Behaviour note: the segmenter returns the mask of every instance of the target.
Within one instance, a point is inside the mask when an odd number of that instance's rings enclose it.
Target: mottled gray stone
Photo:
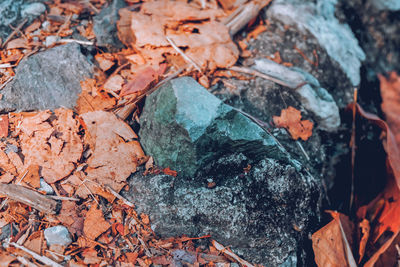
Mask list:
[[[54,190],[48,183],[47,184],[43,178],[40,178],[40,186],[39,191],[44,191],[46,194],[50,195],[54,194]]]
[[[44,236],[49,246],[54,245],[68,246],[72,241],[70,234],[67,228],[61,225],[51,227],[44,230]]]
[[[27,0],[0,0],[0,38],[4,41],[13,30],[9,27],[10,24],[15,27],[26,18],[28,18],[28,22],[27,25],[35,18],[44,12],[45,5],[39,2],[43,1]]]
[[[236,152],[241,152],[253,159],[260,159],[268,157],[286,161],[290,161],[288,155],[272,136],[248,118],[231,107],[226,105],[191,78],[182,76],[167,83],[148,97],[141,118],[141,127],[139,133],[143,147],[147,154],[151,155],[159,166],[172,168],[184,177],[192,177],[198,174],[206,164],[215,160],[225,154]]]
[[[183,235],[196,236],[211,234],[214,239],[231,249],[246,260],[266,266],[278,266],[286,261],[294,262],[293,255],[302,250],[302,243],[310,232],[313,224],[318,221],[320,189],[319,182],[309,175],[297,171],[294,167],[273,159],[266,159],[252,166],[250,172],[246,174],[237,166],[243,166],[252,161],[242,154],[235,154],[220,158],[220,164],[224,162],[224,171],[216,181],[216,188],[207,188],[206,183],[177,178],[165,175],[150,175],[144,176],[139,172],[133,175],[129,181],[129,192],[123,192],[124,196],[134,203],[139,213],[149,214],[152,227],[156,234],[164,238]],[[294,225],[302,230],[299,232],[294,229]]]
[[[268,17],[281,21],[286,24],[296,25],[299,31],[303,31],[307,30],[318,40],[320,45],[324,48],[330,57],[337,62],[350,80],[353,86],[359,85],[360,81],[360,73],[361,61],[365,59],[365,55],[362,49],[359,47],[358,42],[350,28],[347,24],[342,24],[335,18],[335,7],[337,0],[317,0],[316,4],[305,1],[293,0],[278,0],[273,2],[267,13]]]
[[[400,0],[369,0],[369,2],[379,10],[383,10],[396,11],[400,10]]]
[[[340,124],[340,120],[339,109],[333,98],[325,89],[321,87],[318,81],[310,74],[300,69],[294,68],[291,69],[268,59],[259,59],[255,61],[254,68],[263,73],[267,74],[284,82],[289,85],[298,96],[304,108],[312,112],[318,123],[318,127],[323,130],[332,132],[337,130]]]
[[[119,18],[118,10],[126,6],[125,0],[113,0],[110,5],[104,7],[100,13],[94,17],[94,21],[93,30],[96,36],[96,44],[99,46],[103,46],[111,48],[122,48],[123,45],[118,38],[117,33],[117,22]]]
[[[60,107],[73,108],[81,91],[80,82],[93,75],[94,65],[82,54],[80,46],[74,42],[69,44],[55,47],[33,55],[28,58],[21,61],[16,69],[16,74],[14,78],[2,91],[3,97],[0,101],[0,111],[6,111],[17,110],[21,111],[34,110],[55,109]]]
[[[37,2],[33,3],[30,3],[23,6],[21,12],[21,16],[24,17],[36,17],[42,14],[46,11],[46,7],[43,3]]]

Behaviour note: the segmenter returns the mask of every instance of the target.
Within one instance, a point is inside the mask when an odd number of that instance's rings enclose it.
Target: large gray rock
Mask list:
[[[39,0],[2,0],[0,3],[0,38],[4,41],[12,31],[11,27],[9,25],[16,27],[23,19],[28,18],[28,23],[41,14],[43,14],[46,9],[45,5]]]
[[[246,166],[251,160],[242,154],[234,154],[222,158],[214,164],[219,166],[220,179],[216,183],[216,187],[211,189],[198,180],[192,181],[165,175],[151,175],[143,176],[140,172],[133,175],[129,181],[129,191],[122,194],[136,205],[136,210],[140,213],[149,214],[152,227],[156,234],[164,238],[183,235],[196,236],[211,234],[213,239],[227,246],[250,262],[262,264],[266,266],[296,266],[296,262],[303,262],[302,256],[297,259],[296,255],[302,255],[303,243],[314,229],[315,224],[318,220],[320,189],[319,182],[309,175],[298,171],[293,167],[273,159],[265,159],[251,167],[250,172],[246,174],[237,166]]]
[[[83,54],[79,45],[75,43],[69,44],[55,47],[45,51],[33,55],[28,58],[21,61],[16,69],[16,74],[14,78],[2,91],[3,97],[0,101],[0,111],[5,112],[13,110],[25,111],[30,110],[34,110],[55,109],[60,107],[73,108],[81,91],[80,81],[93,76],[94,66]]]
[[[287,1],[280,0],[272,2],[271,6],[266,9],[266,16],[269,22],[268,29],[249,42],[249,48],[257,58],[274,57],[275,53],[279,52],[282,60],[313,75],[320,83],[333,97],[340,109],[352,101],[353,88],[360,83],[360,70],[361,62],[365,57],[363,50],[359,47],[357,40],[347,24],[340,23],[334,15],[335,7],[335,1],[291,0]],[[253,57],[244,62],[248,67],[252,65]]]
[[[122,48],[123,46],[119,39],[117,35],[117,22],[119,18],[118,10],[126,6],[125,0],[113,0],[110,5],[105,6],[99,14],[94,17],[94,21],[93,30],[96,36],[96,44],[99,46],[103,46],[107,47],[111,49]]]
[[[143,147],[146,153],[154,157],[156,164],[176,170],[181,176],[190,177],[199,174],[205,165],[217,159],[223,155],[235,152],[247,155],[254,159],[260,159],[267,157],[291,162],[287,153],[276,141],[272,136],[248,118],[230,106],[226,105],[191,78],[183,77],[170,81],[148,97],[141,118],[141,128],[139,133]]]
[[[365,59],[365,55],[363,51],[359,46],[356,38],[348,25],[339,23],[335,16],[335,7],[337,0],[317,0],[317,4],[309,3],[306,1],[293,0],[289,1],[285,0],[274,1],[272,6],[268,9],[267,14],[270,18],[278,19],[287,24],[293,24],[297,26],[298,30],[302,31],[307,30],[319,41],[319,43],[326,51],[331,58],[338,63],[350,80],[353,86],[360,84],[360,73],[361,61]]]

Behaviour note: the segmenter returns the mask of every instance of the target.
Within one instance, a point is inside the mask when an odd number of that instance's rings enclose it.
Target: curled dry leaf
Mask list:
[[[124,96],[138,92],[144,92],[150,85],[150,84],[158,78],[158,75],[155,70],[151,67],[146,67],[146,68],[139,70],[133,77],[122,89],[120,96]]]
[[[298,140],[296,139],[300,138],[305,141],[309,138],[312,134],[313,123],[308,120],[301,120],[301,112],[293,107],[289,106],[288,108],[281,111],[281,116],[274,116],[273,118],[274,124],[278,127],[283,127],[287,129],[291,135],[293,139]]]
[[[363,219],[359,224],[359,228],[361,229],[361,234],[362,234],[359,246],[359,260],[358,262],[360,263],[364,256],[367,243],[369,238],[370,232],[370,224],[368,220],[367,219]]]

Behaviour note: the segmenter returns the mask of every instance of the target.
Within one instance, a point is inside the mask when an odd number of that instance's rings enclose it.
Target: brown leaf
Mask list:
[[[21,37],[13,40],[7,43],[7,49],[26,48],[28,48],[27,40],[26,39]]]
[[[93,204],[87,213],[86,216],[84,223],[83,231],[85,236],[90,239],[94,240],[103,233],[109,229],[111,225],[105,220],[102,212],[101,209],[98,209],[96,204]]]
[[[9,121],[8,115],[4,115],[0,116],[0,138],[9,136],[8,135]]]
[[[159,77],[152,67],[147,67],[135,73],[135,74],[132,80],[127,83],[122,89],[120,95],[120,96],[124,96],[135,93],[136,92],[142,92],[146,90],[152,82],[156,80]]]
[[[308,120],[301,120],[301,112],[293,107],[289,106],[287,109],[283,109],[280,117],[276,116],[273,117],[274,124],[278,127],[283,127],[287,129],[291,135],[293,139],[298,140],[296,139],[300,138],[305,141],[309,138],[312,134],[313,123]]]
[[[88,165],[86,179],[93,182],[86,185],[92,184],[107,185],[111,187],[114,191],[119,192],[124,186],[126,180],[131,173],[135,172],[139,161],[146,156],[137,140],[132,140],[138,137],[131,128],[124,122],[118,118],[113,113],[102,111],[96,111],[83,114],[81,116],[87,127],[87,132],[85,136],[85,140],[90,146],[93,153],[87,161]]]
[[[27,173],[20,176],[25,175],[24,179],[23,177],[23,182],[33,187],[34,188],[40,188],[40,181],[39,170],[39,166],[37,165],[30,165],[27,169]],[[18,179],[19,181],[22,177],[19,179]]]
[[[119,92],[121,89],[124,82],[124,79],[119,75],[111,75],[113,76],[109,77],[103,86],[106,91],[109,92]]]
[[[173,170],[172,170],[168,167],[164,169],[163,170],[164,174],[176,177],[177,176],[177,172]]]
[[[22,119],[20,139],[21,150],[24,157],[24,166],[37,165],[41,167],[41,175],[47,183],[53,183],[68,176],[75,168],[75,164],[81,157],[83,150],[82,140],[78,134],[79,130],[79,125],[78,121],[74,119],[72,110],[59,109],[54,112],[55,119],[50,124],[47,120],[51,117],[51,113],[47,111],[43,111],[32,117]]]
[[[380,87],[382,99],[382,109],[385,114],[386,121],[393,134],[394,134],[397,145],[400,146],[400,77],[395,72],[391,72],[389,78],[386,78],[382,75],[378,75],[380,82]]]
[[[320,267],[330,266],[331,267],[340,267],[344,266],[355,267],[357,266],[350,248],[351,248],[353,227],[352,223],[347,216],[332,211],[331,214],[334,218],[331,222],[312,235],[312,241],[316,264]]]
[[[98,63],[101,70],[106,71],[112,67],[115,63],[114,62],[114,57],[112,54],[108,53],[103,53],[105,54],[97,54],[95,57],[95,58]]]
[[[114,106],[116,102],[114,98],[109,97],[106,93],[103,93],[97,88],[95,79],[88,79],[84,81],[81,81],[81,85],[82,91],[77,101],[76,110],[78,114],[81,114],[93,111],[99,110],[103,110]]]

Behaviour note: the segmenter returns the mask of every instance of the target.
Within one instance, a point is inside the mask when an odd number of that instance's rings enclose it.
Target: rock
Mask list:
[[[369,0],[369,4],[370,3],[376,8],[379,10],[392,11],[396,11],[400,10],[400,1],[398,0]]]
[[[139,134],[141,139],[141,143],[146,153],[152,155],[157,165],[175,170],[183,177],[192,177],[198,174],[206,165],[222,156],[233,152],[246,154],[256,161],[266,157],[272,158],[294,163],[290,160],[287,154],[272,136],[248,118],[230,106],[226,105],[191,78],[183,77],[172,80],[150,95],[147,99],[141,117],[141,126]]]
[[[52,187],[47,183],[45,181],[43,178],[40,178],[40,188],[37,190],[44,192],[48,195],[50,195],[54,194],[54,191]]]
[[[0,101],[0,111],[5,112],[13,110],[25,111],[30,110],[36,110],[55,109],[60,107],[73,108],[81,91],[80,82],[93,75],[94,67],[82,53],[79,45],[74,42],[69,44],[55,47],[33,55],[28,58],[21,61],[16,69],[16,74],[14,78],[2,91],[3,97]]]
[[[351,27],[359,40],[361,46],[367,54],[364,64],[366,71],[366,78],[365,82],[370,82],[371,84],[366,85],[365,91],[369,91],[370,99],[376,98],[376,106],[380,106],[379,86],[375,83],[378,83],[377,78],[377,73],[386,73],[394,70],[400,73],[400,52],[399,48],[400,38],[400,33],[399,29],[400,19],[399,13],[400,5],[400,1],[383,1],[378,0],[374,1],[348,0],[341,0],[338,7],[341,12],[342,20],[346,21]],[[376,88],[375,93],[371,92]],[[377,111],[370,110],[376,113]]]
[[[311,74],[321,83],[321,87],[326,89],[334,98],[339,108],[343,108],[352,101],[353,87],[360,83],[360,70],[361,62],[365,57],[363,50],[359,46],[356,39],[347,24],[341,24],[334,16],[334,1],[321,1],[280,0],[272,2],[271,6],[265,10],[268,21],[268,30],[262,33],[256,38],[249,42],[249,48],[255,54],[255,58],[264,58],[268,56],[272,58],[279,52],[283,62],[287,62]],[[247,65],[252,65],[250,58]]]
[[[94,21],[93,30],[96,36],[96,44],[99,46],[103,46],[115,49],[123,48],[123,45],[118,38],[117,33],[117,29],[116,24],[119,19],[118,10],[126,6],[125,0],[113,0],[110,5],[104,7],[100,13],[94,17]]]
[[[67,247],[72,241],[70,234],[67,228],[63,226],[59,225],[57,226],[51,227],[44,230],[44,236],[49,246],[54,245],[59,245]]]
[[[27,25],[35,18],[44,12],[46,8],[44,4],[40,1],[20,0],[2,0],[0,3],[0,38],[4,41],[12,31],[9,25],[16,27],[20,23],[26,18],[28,18],[28,22],[25,24]]]
[[[272,76],[279,79],[289,85],[293,85],[291,87],[298,96],[304,108],[312,112],[318,123],[319,128],[326,131],[336,131],[340,124],[340,116],[338,107],[330,94],[325,89],[321,87],[318,81],[311,75],[299,69],[291,69],[267,59],[259,59],[255,61],[255,69],[261,72]]]
[[[144,176],[139,172],[134,174],[129,181],[129,192],[123,192],[124,196],[134,203],[139,213],[149,214],[152,227],[156,234],[164,238],[183,235],[196,236],[211,234],[214,239],[226,246],[230,246],[233,251],[248,261],[266,266],[277,266],[287,261],[296,262],[302,262],[301,258],[293,260],[293,255],[303,250],[302,243],[313,230],[312,226],[318,221],[320,188],[319,182],[309,175],[298,171],[292,166],[273,159],[267,158],[252,166],[249,172],[245,173],[237,166],[246,166],[251,160],[242,154],[233,154],[229,156],[221,157],[218,164],[221,169],[216,171],[219,175],[214,189],[207,188],[206,184],[198,180],[190,181],[165,175],[150,175]]]
[[[44,43],[46,47],[49,47],[55,45],[59,38],[58,36],[50,35],[51,36],[47,36]]]
[[[22,10],[21,11],[21,16],[24,17],[32,17],[34,18],[42,14],[46,11],[46,6],[42,3],[37,2],[35,3],[31,3],[23,6]]]

